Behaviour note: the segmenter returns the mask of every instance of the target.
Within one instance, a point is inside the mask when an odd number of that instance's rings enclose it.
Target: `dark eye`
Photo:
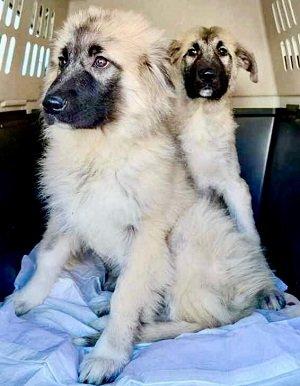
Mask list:
[[[58,56],[59,66],[59,67],[61,70],[65,68],[67,64],[67,60],[64,56],[60,56],[59,58]]]
[[[218,48],[218,53],[222,56],[226,56],[228,53],[228,51],[225,46],[222,46]]]
[[[93,67],[100,68],[105,68],[109,63],[109,61],[105,58],[102,56],[97,56],[94,61],[93,66]]]
[[[197,52],[195,48],[191,48],[187,51],[187,55],[193,57],[195,57],[197,54]]]

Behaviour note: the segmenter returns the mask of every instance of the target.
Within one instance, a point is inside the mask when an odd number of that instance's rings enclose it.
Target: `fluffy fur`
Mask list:
[[[100,10],[93,8],[70,17],[55,42],[51,68],[47,78],[45,97],[62,92],[68,104],[81,103],[77,91],[82,85],[72,81],[72,89],[67,89],[65,83],[78,72],[87,71],[101,87],[106,87],[114,73],[118,72],[118,91],[111,114],[101,116],[101,123],[82,130],[76,123],[99,107],[91,100],[91,106],[82,105],[77,117],[68,116],[63,112],[45,112],[49,123],[44,130],[48,144],[42,164],[42,187],[49,209],[48,228],[39,247],[36,272],[27,285],[12,296],[17,315],[23,314],[43,302],[66,262],[74,255],[81,255],[86,248],[91,249],[119,274],[110,307],[110,315],[99,319],[95,323],[102,333],[90,354],[84,358],[80,370],[80,380],[98,384],[114,375],[129,361],[134,341],[140,340],[155,340],[232,322],[251,312],[264,292],[273,290],[272,275],[258,247],[249,242],[242,234],[237,232],[229,217],[205,198],[199,199],[190,183],[183,165],[177,157],[177,149],[173,138],[168,132],[165,121],[172,108],[173,88],[168,74],[167,47],[160,33],[150,27],[144,19],[130,13]],[[89,47],[96,44],[102,47],[101,55],[110,59],[109,66],[101,70],[93,68],[94,56],[89,54]],[[69,54],[68,65],[59,69],[57,60],[66,46]]]

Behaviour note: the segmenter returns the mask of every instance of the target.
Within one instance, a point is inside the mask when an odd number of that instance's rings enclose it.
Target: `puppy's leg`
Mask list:
[[[74,245],[73,239],[68,235],[61,234],[59,235],[54,235],[48,230],[45,234],[44,238],[42,241],[37,254],[37,268],[29,282],[20,290],[15,292],[11,296],[15,309],[16,315],[21,315],[27,312],[36,306],[40,305],[45,300],[57,278],[60,272],[70,255],[70,251]]]
[[[164,285],[170,281],[170,270],[168,260],[168,250],[164,236],[165,233],[160,229],[159,224],[144,224],[143,229],[139,230],[133,243],[132,250],[130,254],[125,268],[118,279],[116,288],[111,301],[111,310],[107,326],[101,336],[91,354],[86,357],[81,365],[80,376],[80,381],[85,382],[99,384],[105,379],[109,379],[122,369],[123,366],[129,361],[135,339],[138,333],[139,321],[141,315],[145,307],[153,307],[157,301],[157,293],[162,290]]]
[[[79,346],[85,346],[90,347],[95,345],[99,339],[103,332],[103,331],[107,325],[109,319],[109,315],[105,315],[101,317],[97,319],[96,319],[89,323],[89,326],[100,332],[98,332],[92,335],[79,337],[74,337],[73,339],[73,343]]]
[[[239,177],[235,179],[228,178],[223,189],[223,196],[225,201],[227,205],[231,216],[235,219],[238,229],[243,233],[245,233],[250,240],[257,244],[260,244],[260,238],[257,232],[253,216],[251,201],[251,197],[248,186],[242,178]]]
[[[158,322],[144,325],[140,330],[138,341],[141,342],[151,342],[160,340],[165,339],[171,339],[176,337],[181,334],[186,333],[190,333],[199,331],[205,327],[205,325],[201,326],[201,323],[192,323],[184,321],[170,321],[168,322]]]
[[[89,326],[100,332],[99,338],[100,336],[107,325],[109,319],[109,315],[108,314],[94,320],[89,323]]]
[[[110,310],[110,297],[108,297],[104,299],[101,297],[98,298],[100,299],[96,299],[91,305],[90,303],[90,307],[95,314],[99,317],[103,317],[105,315],[109,314]]]
[[[237,226],[239,230],[247,235],[249,240],[253,242],[257,245],[260,245],[260,239],[255,226],[251,203],[251,197],[248,186],[242,178],[237,179],[239,180],[232,181],[226,185],[226,189],[224,195],[225,202],[227,203],[230,213],[236,220]],[[285,307],[286,304],[284,295],[275,288],[273,289],[269,289],[264,291],[258,295],[258,303],[256,307],[266,309],[279,310]]]

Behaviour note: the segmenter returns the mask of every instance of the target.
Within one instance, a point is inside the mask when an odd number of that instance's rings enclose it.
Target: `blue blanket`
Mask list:
[[[300,316],[300,305],[297,299],[293,299],[294,304],[279,312],[269,311],[258,311],[234,324],[214,329],[209,329],[193,334],[185,334],[175,339],[149,344],[137,344],[132,360],[115,381],[117,386],[160,385],[176,386],[249,385],[300,385]],[[43,304],[20,318],[15,316],[11,303],[5,303],[0,310],[0,385],[19,386],[79,385],[77,378],[78,367],[83,355],[89,350],[74,346],[71,338],[96,332],[87,324],[96,318],[91,309],[96,302],[108,300],[111,294],[101,290],[104,277],[104,267],[88,259],[82,264],[62,273],[49,296]],[[35,250],[28,256],[24,256],[21,270],[16,280],[16,288],[22,287],[31,276],[35,268]]]

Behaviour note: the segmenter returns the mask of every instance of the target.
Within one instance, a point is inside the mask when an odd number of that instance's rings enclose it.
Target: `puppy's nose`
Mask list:
[[[200,79],[201,80],[207,83],[211,83],[216,77],[216,73],[214,69],[210,68],[206,68],[198,71],[198,75]]]
[[[45,97],[42,103],[44,108],[46,111],[47,112],[51,114],[55,114],[61,112],[65,106],[66,105],[66,101],[61,97],[56,95],[50,95]]]

